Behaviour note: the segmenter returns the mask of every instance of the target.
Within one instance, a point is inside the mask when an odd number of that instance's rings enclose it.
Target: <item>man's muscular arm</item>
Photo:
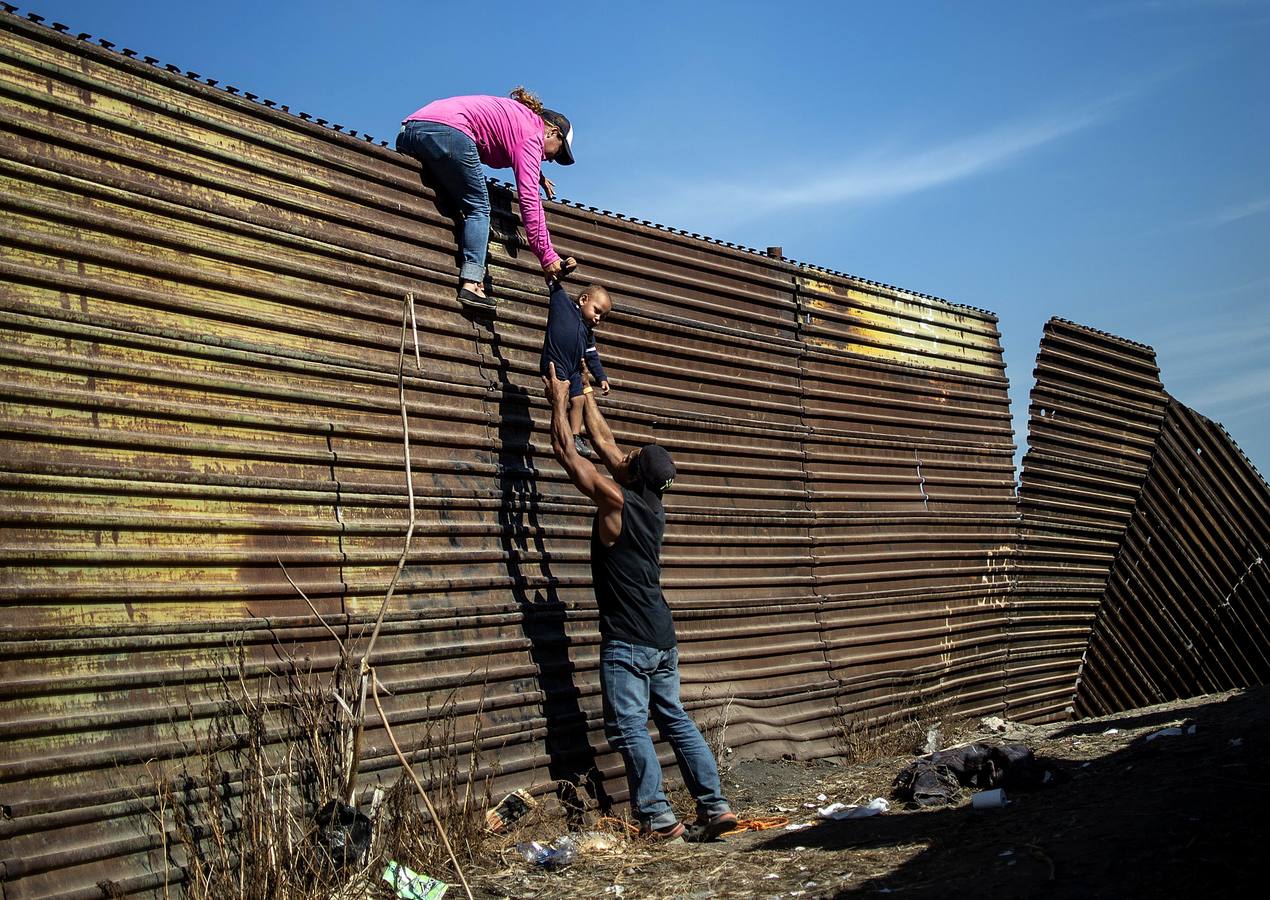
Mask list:
[[[601,541],[608,547],[615,543],[621,532],[624,497],[622,490],[614,481],[600,474],[592,463],[577,453],[568,419],[569,383],[555,378],[554,364],[549,362],[549,374],[543,377],[547,397],[552,409],[551,436],[553,453],[565,470],[574,486],[597,505]]]
[[[586,393],[584,397],[583,411],[585,427],[595,449],[601,460],[616,479],[624,483],[627,479],[628,460],[616,443],[611,431],[596,402],[594,393]]]

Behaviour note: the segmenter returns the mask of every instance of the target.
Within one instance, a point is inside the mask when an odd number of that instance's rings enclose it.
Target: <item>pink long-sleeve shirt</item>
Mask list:
[[[539,187],[544,148],[543,119],[523,104],[508,98],[477,95],[436,100],[413,113],[405,121],[420,120],[441,123],[457,129],[472,138],[476,144],[481,161],[491,168],[513,168],[523,221],[530,246],[544,267],[561,258],[551,243],[539,194]]]

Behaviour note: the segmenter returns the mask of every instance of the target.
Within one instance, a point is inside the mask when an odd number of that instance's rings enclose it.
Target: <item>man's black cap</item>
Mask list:
[[[636,458],[635,474],[642,485],[659,496],[672,485],[677,473],[676,467],[668,451],[658,444],[648,444],[643,447]]]

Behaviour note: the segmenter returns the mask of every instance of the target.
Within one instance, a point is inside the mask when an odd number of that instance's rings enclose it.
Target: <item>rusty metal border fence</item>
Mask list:
[[[1206,693],[1262,684],[1270,679],[1270,572],[1267,568],[1267,551],[1270,546],[1270,489],[1222,427],[1170,397],[1157,450],[1108,585],[1084,664],[1075,699],[1078,715],[1097,715]]]
[[[1010,606],[1010,660],[1007,692],[1010,715],[1020,719],[1048,720],[1070,718],[1076,681],[1109,574],[1146,474],[1167,400],[1151,348],[1057,318],[1046,323],[1038,356],[1029,412],[1028,450],[1024,458],[1018,498],[1021,516],[1017,584]]]
[[[359,135],[125,49],[12,15],[0,16],[0,492],[5,618],[0,633],[4,733],[0,740],[1,863],[7,897],[96,896],[102,879],[133,895],[160,890],[165,866],[160,838],[144,827],[148,764],[178,761],[214,713],[227,664],[264,681],[282,650],[318,669],[335,664],[337,647],[282,570],[345,639],[364,631],[390,581],[407,523],[396,371],[403,297],[414,294],[424,365],[406,378],[419,528],[375,657],[398,736],[416,745],[448,708],[457,745],[497,747],[498,786],[589,780],[619,803],[626,796],[621,765],[603,740],[596,672],[598,637],[587,560],[590,512],[551,457],[536,366],[546,301],[505,187],[496,186],[491,268],[501,302],[496,325],[467,319],[452,298],[455,236],[413,163]],[[547,208],[554,238],[614,294],[617,312],[601,339],[616,391],[604,406],[623,445],[656,439],[674,452],[681,471],[669,508],[664,585],[680,626],[685,700],[693,715],[735,755],[833,754],[845,728],[924,703],[971,713],[1002,708],[1010,565],[1016,529],[1007,392],[992,314],[574,204],[551,203]],[[372,716],[361,773],[366,787],[395,776],[396,764]]]
[[[599,639],[588,565],[590,510],[551,456],[537,363],[547,301],[506,185],[495,184],[491,269],[501,305],[496,323],[467,318],[453,298],[456,240],[416,164],[357,132],[35,17],[6,6],[0,21],[0,592],[0,868],[5,898],[97,897],[101,880],[130,895],[159,893],[169,870],[160,835],[145,825],[153,768],[179,764],[221,707],[225,677],[266,685],[281,658],[329,671],[342,640],[364,636],[398,564],[408,512],[397,376],[405,296],[414,296],[422,363],[405,371],[417,530],[374,659],[397,736],[417,748],[443,721],[461,754],[486,753],[477,776],[543,793],[568,780],[620,804],[627,794],[620,762],[603,739],[597,672]],[[1037,362],[1021,488],[1015,495],[1012,423],[994,314],[595,208],[547,203],[553,237],[615,296],[615,313],[600,339],[615,391],[603,405],[622,445],[657,440],[673,452],[681,472],[669,501],[663,584],[679,625],[685,705],[730,758],[835,755],[848,731],[910,716],[1004,714],[1042,722],[1266,679],[1269,490],[1226,433],[1165,393],[1151,348],[1057,318],[1047,324]],[[373,715],[361,764],[361,788],[395,779],[398,766]]]
[[[1037,720],[1109,713],[1198,694],[1264,683],[1270,677],[1266,551],[1270,543],[1270,488],[1223,429],[1171,397],[1163,388],[1152,348],[1057,318],[1046,324],[1037,363],[1019,502],[1021,515],[1017,580],[1012,600],[1007,703],[1012,716]]]

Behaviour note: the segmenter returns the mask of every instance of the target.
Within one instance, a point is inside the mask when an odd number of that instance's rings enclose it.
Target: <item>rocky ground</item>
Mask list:
[[[890,756],[856,764],[745,761],[726,771],[726,788],[743,817],[788,816],[792,825],[814,821],[812,827],[744,832],[714,843],[665,846],[616,837],[612,849],[585,851],[573,866],[549,873],[524,862],[508,846],[501,865],[470,873],[474,892],[483,897],[566,898],[838,897],[872,893],[898,893],[920,897],[1118,897],[1243,896],[1262,893],[1266,828],[1262,820],[1270,794],[1270,777],[1262,764],[1270,738],[1270,689],[1262,688],[1190,699],[1099,719],[1035,727],[1007,724],[1004,731],[978,726],[948,739],[1026,743],[1040,757],[1056,760],[1068,778],[1048,789],[1012,793],[1004,809],[971,809],[967,790],[955,806],[910,811],[893,802],[890,812],[870,818],[822,822],[815,809],[834,801],[859,805],[890,794],[892,778],[915,756]],[[554,840],[551,817],[537,816],[512,839]],[[1169,727],[1180,727],[1182,734],[1150,737]]]

